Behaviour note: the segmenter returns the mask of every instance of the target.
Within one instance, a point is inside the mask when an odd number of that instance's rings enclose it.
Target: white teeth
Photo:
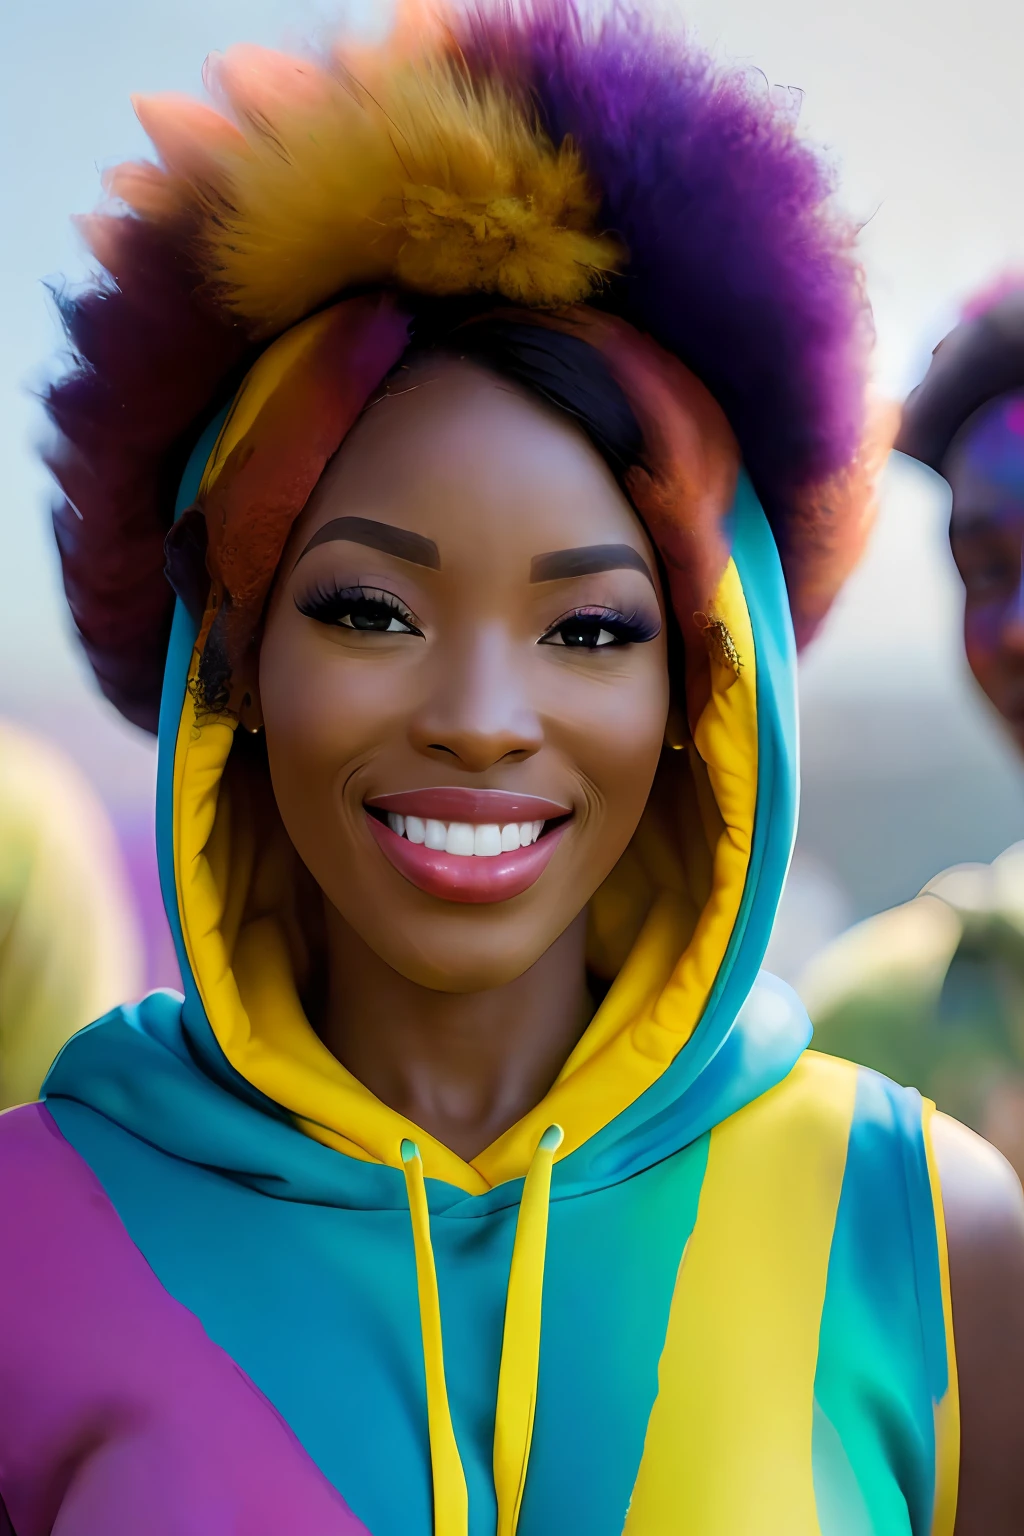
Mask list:
[[[475,827],[473,854],[478,857],[491,857],[499,855],[502,851],[501,830],[497,824],[482,824]]]
[[[475,838],[475,830],[472,824],[453,822],[448,825],[445,847],[445,852],[462,856],[472,856],[474,852]]]
[[[413,844],[424,845],[429,849],[463,857],[493,857],[530,846],[539,838],[544,826],[543,820],[502,825],[492,824],[451,823],[388,812],[386,821],[393,832],[408,839]]]
[[[446,847],[447,829],[444,823],[437,820],[427,819],[425,823],[425,846],[430,849],[438,851],[444,851]]]

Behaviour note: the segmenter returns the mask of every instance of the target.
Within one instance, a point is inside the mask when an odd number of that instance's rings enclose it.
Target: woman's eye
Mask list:
[[[541,643],[574,648],[591,649],[608,646],[620,646],[652,640],[660,631],[660,620],[637,613],[627,615],[611,610],[583,610],[568,615],[556,622],[541,638]]]
[[[599,619],[586,617],[576,617],[562,622],[544,637],[545,643],[572,647],[593,648],[604,645],[622,643],[618,636]]]
[[[366,599],[352,604],[347,613],[339,615],[335,622],[341,626],[356,630],[389,633],[414,633],[413,628],[385,604]]]
[[[337,589],[319,589],[295,601],[298,611],[318,622],[363,633],[380,633],[422,635],[411,613],[392,593],[371,592],[363,588]]]

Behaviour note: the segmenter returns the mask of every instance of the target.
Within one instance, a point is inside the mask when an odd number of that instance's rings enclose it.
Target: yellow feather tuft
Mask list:
[[[219,301],[258,335],[274,334],[343,290],[365,284],[393,284],[426,294],[494,293],[514,302],[553,307],[585,299],[623,260],[619,242],[594,230],[599,202],[576,149],[568,140],[556,148],[521,102],[502,86],[472,79],[460,60],[440,52],[396,60],[394,48],[359,55],[361,82],[337,57],[330,68],[243,46],[208,64],[207,84],[237,131],[203,134],[202,154],[182,152],[187,130],[194,137],[201,119],[193,109],[186,125],[177,123],[173,98],[140,112],[169,171],[176,195],[191,201],[201,265]]]

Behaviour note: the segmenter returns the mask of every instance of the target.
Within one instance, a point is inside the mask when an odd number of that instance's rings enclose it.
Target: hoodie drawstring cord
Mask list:
[[[405,1138],[400,1146],[412,1224],[426,1384],[428,1427],[432,1474],[435,1536],[468,1536],[468,1495],[464,1472],[453,1428],[446,1388],[439,1297],[421,1155],[415,1143]]]
[[[515,1536],[525,1484],[536,1407],[543,1286],[553,1156],[563,1140],[562,1128],[553,1124],[542,1135],[525,1180],[516,1227],[507,1293],[498,1386],[493,1456],[494,1479],[498,1508],[497,1536]],[[440,1307],[421,1154],[414,1141],[402,1140],[401,1153],[412,1222],[426,1382],[428,1421],[433,1487],[435,1536],[468,1536],[468,1496],[464,1472],[452,1424],[445,1379]]]
[[[509,1276],[498,1385],[493,1454],[493,1469],[498,1508],[497,1536],[515,1536],[526,1479],[534,1422],[538,1383],[542,1301],[553,1157],[565,1137],[561,1127],[553,1124],[543,1133],[527,1174],[520,1203]]]

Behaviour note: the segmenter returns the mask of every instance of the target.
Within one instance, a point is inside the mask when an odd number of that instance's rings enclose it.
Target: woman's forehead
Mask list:
[[[529,552],[530,558],[550,551],[593,544],[627,545],[652,566],[652,551],[642,525],[603,459],[571,419],[516,385],[462,360],[442,360],[400,375],[368,409],[328,467],[307,504],[292,543],[296,557],[321,530],[341,518],[364,518],[434,543],[441,561],[469,543]]]
[[[1024,508],[1024,392],[1016,392],[991,402],[976,413],[961,430],[950,451],[944,470],[953,490],[953,510],[956,521],[968,524],[980,515],[992,515],[1002,507],[1018,506]]]

